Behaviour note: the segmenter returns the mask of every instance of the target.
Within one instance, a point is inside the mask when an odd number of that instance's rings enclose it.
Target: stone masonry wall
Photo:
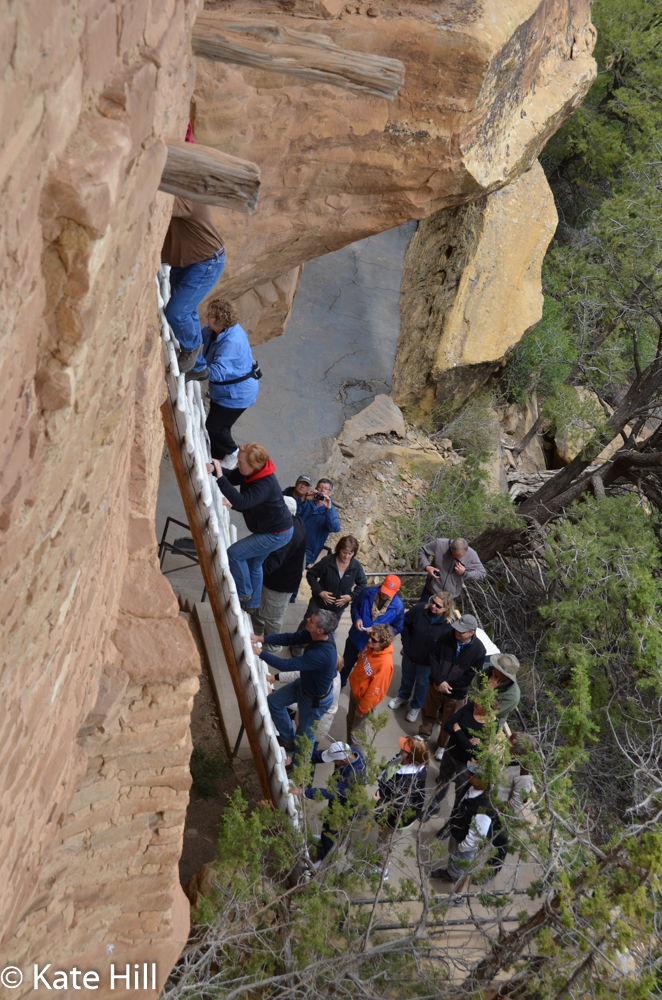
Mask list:
[[[0,136],[0,325],[3,391],[0,424],[0,703],[0,791],[1,965],[13,964],[29,974],[34,961],[56,968],[98,968],[105,995],[107,962],[156,961],[161,982],[186,938],[188,911],[179,888],[177,870],[188,784],[188,714],[199,667],[194,645],[156,561],[153,517],[163,439],[158,409],[165,392],[157,329],[154,279],[172,198],[156,193],[166,152],[163,139],[184,132],[193,80],[189,38],[196,0],[0,0]],[[33,991],[30,975],[13,997]]]

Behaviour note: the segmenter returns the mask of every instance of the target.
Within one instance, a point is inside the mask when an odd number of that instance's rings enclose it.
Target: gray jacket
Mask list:
[[[428,575],[426,586],[431,593],[437,593],[443,590],[447,591],[454,597],[459,596],[464,580],[481,580],[485,578],[486,572],[477,554],[470,546],[462,558],[458,560],[450,553],[450,538],[439,538],[423,546],[419,551],[419,563],[423,571],[429,564],[439,570],[440,575],[438,579]],[[454,570],[455,562],[461,562],[466,568],[466,573],[460,576]]]

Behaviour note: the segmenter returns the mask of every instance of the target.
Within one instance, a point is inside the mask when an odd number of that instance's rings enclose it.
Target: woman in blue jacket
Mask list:
[[[404,606],[397,593],[401,585],[400,579],[395,575],[389,573],[381,585],[366,588],[354,597],[351,607],[352,624],[344,650],[344,664],[341,674],[341,685],[344,687],[360,653],[367,645],[372,625],[379,624],[390,624],[395,635],[400,634],[404,626]]]
[[[202,331],[203,341],[202,351],[209,379],[210,410],[206,425],[210,440],[212,458],[219,459],[224,467],[232,469],[236,466],[237,446],[231,434],[231,428],[244,411],[255,403],[259,389],[257,377],[254,373],[254,361],[246,333],[239,324],[237,314],[231,303],[222,299],[213,299],[208,303],[207,324]],[[204,375],[196,373],[197,379]]]

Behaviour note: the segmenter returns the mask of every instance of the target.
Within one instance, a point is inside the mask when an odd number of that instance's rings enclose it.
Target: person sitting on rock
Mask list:
[[[246,333],[240,324],[234,307],[226,300],[218,298],[210,301],[207,308],[207,323],[202,331],[203,347],[197,363],[204,363],[206,375],[194,368],[191,374],[197,378],[209,377],[210,409],[206,424],[210,440],[212,458],[218,459],[225,468],[231,469],[236,466],[237,446],[231,434],[231,428],[244,411],[254,404],[260,388],[255,371],[256,367]]]
[[[227,551],[230,570],[235,581],[240,603],[250,613],[257,611],[260,605],[263,575],[263,563],[269,554],[287,544],[293,536],[293,522],[275,475],[275,469],[266,450],[255,441],[239,447],[236,470],[227,470],[214,458],[206,470],[215,474],[226,505],[243,513],[246,526],[252,533],[232,544]],[[239,492],[234,486],[239,485]]]
[[[347,740],[351,743],[352,734],[363,727],[369,713],[377,708],[386,696],[393,674],[393,646],[394,632],[390,625],[376,624],[371,627],[366,647],[359,653],[357,661],[349,677],[350,689],[349,707],[347,717]]]
[[[465,582],[471,580],[481,580],[485,578],[486,572],[480,559],[474,549],[462,538],[453,539],[439,538],[419,548],[419,564],[428,575],[419,600],[428,601],[430,595],[441,591],[448,591],[454,598],[458,597]]]
[[[351,616],[353,624],[348,637],[343,654],[345,662],[341,676],[344,687],[362,649],[366,647],[370,633],[371,626],[375,624],[390,624],[395,635],[401,634],[404,626],[404,606],[397,593],[401,584],[400,578],[390,573],[385,578],[381,585],[367,587],[354,597],[351,606]]]
[[[281,646],[304,646],[303,655],[286,660],[254,645],[254,650],[260,658],[279,672],[284,667],[299,672],[299,678],[268,695],[267,700],[273,721],[280,735],[282,745],[290,752],[295,751],[295,737],[304,735],[315,743],[317,726],[322,717],[332,707],[334,686],[337,669],[337,652],[332,635],[337,625],[337,616],[330,611],[322,610],[308,618],[305,630],[297,632],[263,636],[251,634],[251,642]],[[298,708],[298,725],[295,733],[287,707],[296,703]],[[272,674],[266,676],[269,683],[275,683],[276,677]]]
[[[307,536],[306,567],[315,563],[320,554],[329,534],[340,531],[340,523],[337,511],[332,502],[333,484],[329,479],[320,479],[314,491],[302,504],[301,515],[306,525]]]

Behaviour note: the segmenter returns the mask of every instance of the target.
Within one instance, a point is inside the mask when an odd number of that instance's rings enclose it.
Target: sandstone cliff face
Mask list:
[[[532,168],[506,187],[465,206],[441,211],[421,223],[410,243],[405,258],[400,302],[401,328],[394,372],[394,397],[398,403],[427,413],[442,399],[459,405],[494,372],[507,352],[542,316],[541,265],[558,220],[552,193],[538,162]]]
[[[214,0],[206,6],[232,17],[268,20],[327,35],[346,48],[400,58],[406,66],[405,85],[394,102],[358,95],[332,87],[199,58],[194,103],[197,140],[259,163],[263,187],[256,212],[250,218],[217,216],[228,246],[228,263],[218,289],[232,298],[285,274],[306,260],[411,219],[423,219],[442,209],[474,201],[516,179],[533,164],[546,140],[583,97],[596,72],[591,53],[594,40],[587,0],[446,0],[442,3],[390,0],[336,3],[329,0],[290,0],[285,4],[269,0]]]
[[[0,643],[2,647],[0,773],[3,820],[0,833],[2,963],[27,968],[35,961],[103,967],[111,954],[119,965],[139,955],[159,963],[161,979],[180,950],[188,922],[177,880],[177,861],[189,780],[188,703],[197,684],[198,657],[170,589],[157,571],[153,517],[162,439],[158,407],[164,395],[162,362],[156,327],[154,279],[172,198],[156,194],[165,157],[164,136],[182,134],[192,82],[189,42],[194,0],[27,1],[3,6],[0,66],[3,117],[0,135],[3,402],[0,472]],[[29,980],[13,996],[33,991]]]

